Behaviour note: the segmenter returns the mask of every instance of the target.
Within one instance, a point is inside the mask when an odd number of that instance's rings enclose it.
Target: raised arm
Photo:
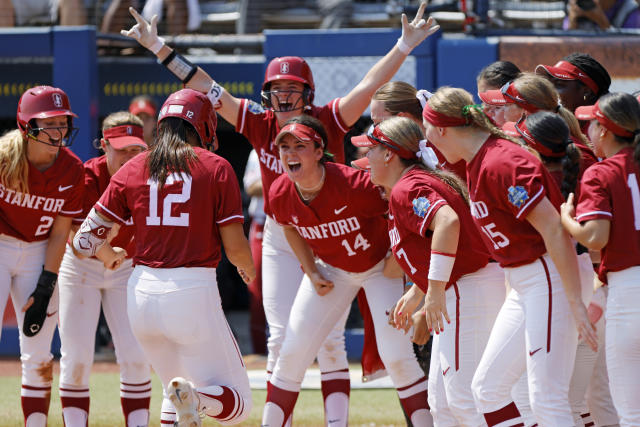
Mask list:
[[[192,64],[168,46],[164,42],[157,34],[157,17],[155,16],[148,22],[133,8],[128,9],[137,22],[130,30],[121,30],[122,35],[135,39],[141,45],[154,53],[160,62],[164,65],[189,88],[205,93],[213,103],[218,113],[232,125],[236,126],[240,104],[241,100],[231,95],[201,68]]]
[[[559,214],[546,196],[528,215],[526,219],[540,234],[544,241],[547,250],[556,267],[563,283],[564,290],[570,306],[580,336],[586,340],[595,352],[597,348],[597,340],[594,329],[589,320],[586,308],[581,298],[581,286],[577,258],[574,247],[568,234],[562,226]]]
[[[425,21],[423,16],[426,4],[422,2],[415,17],[410,23],[405,14],[402,14],[402,35],[397,44],[381,59],[372,67],[361,81],[347,95],[340,99],[339,108],[342,119],[347,126],[351,127],[360,117],[370,103],[371,98],[377,89],[393,77],[411,51],[430,35],[434,33],[440,28],[434,19],[430,17]]]

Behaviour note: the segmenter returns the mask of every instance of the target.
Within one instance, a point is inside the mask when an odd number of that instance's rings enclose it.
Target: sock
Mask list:
[[[24,418],[26,427],[45,427],[50,403],[51,386],[40,387],[30,386],[23,383],[21,393],[21,400]]]
[[[511,402],[510,404],[494,412],[484,414],[485,419],[489,427],[495,426],[504,427],[524,427],[520,414],[514,402]]]
[[[245,402],[243,397],[234,389],[230,387],[214,385],[213,386],[199,387],[197,389],[200,401],[199,410],[203,411],[209,416],[220,422],[231,422],[241,417],[245,411]]]
[[[132,427],[147,426],[149,421],[149,408],[151,397],[151,380],[145,382],[136,384],[121,382],[120,389],[121,405],[125,421],[125,427]]]
[[[584,425],[584,427],[594,427],[595,425],[595,423],[590,413],[588,411],[587,413],[581,414],[582,421]]]
[[[350,389],[350,378],[348,369],[344,369],[330,372],[321,373],[321,386],[324,404],[326,424],[332,427],[344,425],[348,425],[348,416]]]
[[[285,426],[287,422],[290,418],[298,396],[299,391],[294,391],[286,390],[275,385],[270,381],[267,386],[267,400],[264,409],[262,423],[264,425],[268,425],[271,427],[280,427]]]
[[[65,426],[73,427],[88,426],[88,416],[90,405],[90,395],[88,386],[72,387],[61,384],[59,390],[62,409],[63,422]]]
[[[433,419],[429,410],[427,390],[428,386],[427,378],[424,376],[418,380],[407,386],[398,388],[397,390],[402,407],[413,425],[428,426],[433,426]]]
[[[168,398],[164,397],[162,402],[161,409],[161,413],[160,422],[161,426],[174,426],[174,424],[177,420],[176,412],[174,406]]]

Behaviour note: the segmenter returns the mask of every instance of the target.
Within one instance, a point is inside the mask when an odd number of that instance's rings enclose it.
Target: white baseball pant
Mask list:
[[[127,314],[127,282],[133,270],[131,259],[127,259],[116,271],[107,269],[100,260],[88,258],[79,260],[68,246],[60,268],[58,284],[60,295],[60,315],[59,330],[61,341],[60,382],[63,388],[88,388],[90,371],[94,356],[95,336],[101,305],[114,342],[116,358],[120,368],[120,381],[126,383],[143,383],[150,380],[150,367],[139,344],[132,333]],[[138,394],[136,397],[145,397]]]
[[[549,256],[545,255],[539,259],[527,265],[504,269],[506,277],[512,288],[498,315],[488,343],[472,382],[472,389],[478,410],[484,413],[491,413],[505,407],[512,401],[511,390],[526,369],[528,377],[530,404],[537,422],[542,426],[573,426],[573,419],[568,400],[569,385],[573,369],[577,344],[577,332],[557,269]]]
[[[447,311],[451,320],[450,324],[446,323],[444,332],[434,335],[429,380],[429,403],[435,424],[439,427],[472,426],[486,426],[483,416],[476,408],[471,389],[471,382],[490,335],[496,317],[503,303],[505,294],[503,269],[496,263],[489,263],[486,267],[462,277],[446,291]]]
[[[299,262],[289,245],[284,234],[283,228],[267,215],[264,230],[262,260],[263,301],[265,314],[269,329],[267,371],[272,373],[282,346],[292,306],[302,279],[304,275]],[[317,358],[321,372],[330,372],[348,368],[344,339],[344,327],[349,308],[347,306],[343,317],[337,319],[333,328],[318,351]]]
[[[166,393],[167,383],[177,375],[193,382],[199,392],[214,394],[217,386],[225,386],[234,390],[236,410],[229,411],[235,414],[233,418],[221,422],[225,424],[235,424],[244,420],[251,412],[252,400],[248,377],[239,349],[224,316],[217,285],[215,268],[164,268],[156,269],[138,265],[134,269],[128,281],[127,307],[129,320],[134,334],[151,365],[162,381],[164,398],[163,411],[173,407]],[[217,406],[217,412],[207,411],[207,415],[214,417],[227,408]]]
[[[640,265],[616,272],[609,272],[607,276],[609,289],[605,318],[606,326],[606,361],[612,399],[620,419],[620,426],[640,426],[640,336],[637,331],[640,320]]]

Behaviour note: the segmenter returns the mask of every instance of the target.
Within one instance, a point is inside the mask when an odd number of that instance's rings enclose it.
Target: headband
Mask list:
[[[451,117],[438,112],[434,110],[430,107],[428,102],[423,109],[423,118],[433,125],[439,127],[447,127],[464,126],[470,124],[468,118],[462,117]]]
[[[136,125],[122,125],[110,128],[103,131],[103,138],[108,140],[113,138],[124,137],[135,137],[143,139],[144,134],[143,127]]]
[[[566,149],[567,148],[563,147],[563,151],[559,152],[553,150],[537,140],[531,133],[527,127],[524,119],[520,119],[515,125],[515,129],[520,135],[527,143],[530,147],[534,149],[544,157],[557,158],[563,158],[566,154]]]
[[[284,135],[289,134],[293,135],[295,138],[302,142],[317,142],[324,150],[325,144],[322,138],[315,130],[308,126],[300,123],[291,123],[282,128],[275,140],[276,146],[284,136]]]

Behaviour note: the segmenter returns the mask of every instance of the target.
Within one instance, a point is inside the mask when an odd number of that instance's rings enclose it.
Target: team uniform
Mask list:
[[[127,308],[131,327],[147,358],[163,383],[164,397],[162,406],[161,425],[172,424],[176,421],[175,409],[167,395],[167,385],[174,377],[182,376],[194,382],[204,412],[224,424],[235,424],[246,418],[251,410],[252,401],[247,373],[237,345],[224,316],[217,287],[215,271],[221,256],[219,227],[234,223],[242,223],[243,217],[238,182],[230,165],[222,158],[199,147],[193,147],[198,159],[191,163],[190,176],[184,172],[170,174],[162,188],[148,177],[148,170],[145,164],[148,154],[144,153],[127,162],[111,179],[109,186],[95,206],[96,211],[123,226],[132,218],[135,230],[134,268],[128,283]]]
[[[640,171],[633,157],[633,147],[628,147],[621,150],[613,156],[593,166],[586,171],[581,182],[581,193],[576,210],[576,220],[580,222],[599,219],[610,220],[610,231],[608,243],[601,251],[601,262],[598,272],[600,279],[608,285],[609,290],[606,309],[606,360],[612,398],[619,416],[621,426],[640,425],[640,407],[638,403],[640,396],[638,369],[638,350],[640,346],[635,329],[640,315],[635,303],[640,295],[640,287],[637,280],[640,275],[640,218],[636,218],[640,202],[639,183]]]
[[[68,149],[60,148],[54,163],[44,171],[39,170],[29,163],[28,178],[29,193],[24,193],[8,188],[0,181],[0,284],[0,307],[4,310],[10,292],[19,327],[22,368],[22,404],[26,425],[45,425],[49,406],[53,368],[50,347],[58,319],[58,292],[56,287],[48,305],[47,316],[39,332],[30,338],[23,334],[24,314],[22,308],[35,288],[43,268],[50,229],[58,215],[72,217],[82,214],[83,174],[82,162]]]
[[[488,343],[472,382],[472,388],[477,407],[483,413],[489,425],[516,425],[521,422],[519,413],[511,397],[511,389],[526,369],[528,377],[530,404],[538,425],[574,425],[568,401],[569,384],[573,368],[577,343],[577,333],[558,271],[546,251],[543,239],[533,226],[526,221],[527,216],[545,196],[558,209],[563,200],[559,190],[544,166],[536,157],[509,141],[489,137],[466,167],[472,217],[492,257],[504,268],[506,279],[512,288],[498,315]]]
[[[445,325],[445,331],[434,335],[429,382],[429,401],[435,424],[439,426],[475,426],[484,425],[484,420],[475,407],[470,388],[471,380],[486,344],[494,322],[504,298],[504,274],[496,263],[489,263],[489,254],[477,233],[465,202],[456,191],[438,178],[418,167],[414,167],[402,176],[392,189],[389,200],[389,235],[394,256],[409,277],[423,292],[427,292],[429,264],[428,252],[431,245],[431,232],[428,228],[439,209],[445,206],[451,207],[458,215],[460,222],[460,239],[451,277],[446,289],[447,310],[452,322]]]
[[[102,306],[114,342],[117,362],[120,366],[120,395],[126,426],[140,426],[148,424],[148,411],[151,395],[151,385],[149,365],[131,330],[127,316],[127,282],[133,270],[132,261],[129,256],[116,271],[105,268],[102,262],[95,258],[80,259],[74,255],[69,244],[61,264],[58,282],[60,298],[59,329],[61,340],[60,391],[65,426],[88,425],[89,401],[89,377],[93,361],[96,327]],[[111,177],[107,167],[106,155],[86,161],[84,172],[84,204],[83,215],[73,219],[79,226],[91,209],[108,186]],[[133,253],[133,224],[129,221],[126,225],[122,225],[111,241],[111,246],[124,248],[129,255]]]
[[[285,336],[285,331],[293,302],[303,277],[299,262],[286,240],[282,227],[274,220],[270,202],[269,190],[272,184],[284,171],[279,156],[278,148],[274,144],[275,139],[280,130],[275,114],[272,110],[265,110],[251,101],[245,99],[241,101],[236,131],[243,134],[250,142],[258,154],[264,197],[264,210],[267,215],[263,232],[262,263],[262,292],[264,309],[269,329],[267,371],[269,375],[273,371]],[[343,140],[348,128],[342,121],[339,110],[339,99],[334,99],[323,107],[311,106],[308,112],[323,123],[328,135],[326,150],[334,154],[336,163],[344,163],[345,159],[344,155]],[[331,373],[344,371],[348,366],[344,344],[344,326],[348,313],[346,309],[343,315],[336,324],[334,329],[327,337],[325,343],[321,346],[317,355],[320,369],[327,379]],[[333,387],[330,380],[322,380],[322,386],[326,396]]]
[[[430,418],[427,408],[427,381],[413,354],[410,338],[388,324],[385,312],[402,294],[403,285],[401,279],[387,279],[382,273],[385,256],[389,248],[389,240],[381,230],[385,228],[387,204],[381,197],[380,192],[370,181],[367,173],[343,165],[325,163],[326,178],[323,186],[315,198],[306,204],[299,198],[293,182],[286,176],[280,176],[270,188],[271,211],[278,223],[293,227],[307,243],[316,257],[316,265],[321,274],[336,286],[324,297],[317,294],[309,278],[305,274],[292,306],[284,342],[269,384],[267,402],[263,415],[263,425],[284,425],[294,406],[306,368],[310,365],[325,339],[350,305],[360,288],[364,288],[371,310],[379,353],[387,370],[398,390],[401,402],[414,425],[425,425]],[[345,402],[343,416],[327,422],[332,425],[348,425],[348,409]],[[331,374],[331,378],[348,378],[348,369]]]

